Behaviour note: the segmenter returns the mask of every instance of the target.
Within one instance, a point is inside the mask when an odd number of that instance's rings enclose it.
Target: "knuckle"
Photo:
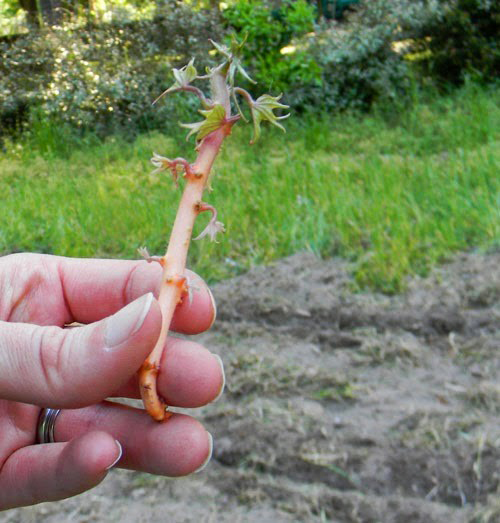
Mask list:
[[[37,327],[33,332],[31,342],[34,351],[38,358],[41,377],[44,387],[50,398],[59,397],[64,389],[67,372],[67,359],[65,347],[65,336],[63,330],[58,327]]]

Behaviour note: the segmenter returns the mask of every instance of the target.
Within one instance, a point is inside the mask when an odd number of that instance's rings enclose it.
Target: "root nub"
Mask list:
[[[160,422],[169,418],[172,414],[167,411],[167,405],[159,396],[157,392],[157,378],[158,370],[157,366],[146,360],[139,371],[139,378],[141,397],[146,410],[153,419]]]

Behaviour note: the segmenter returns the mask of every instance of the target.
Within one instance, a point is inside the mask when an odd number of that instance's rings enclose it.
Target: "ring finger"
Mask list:
[[[55,427],[55,441],[60,442],[69,441],[91,431],[103,431],[109,434],[119,442],[123,449],[123,454],[117,466],[165,476],[182,476],[194,472],[209,461],[212,451],[212,437],[198,421],[188,415],[174,414],[164,424],[153,421],[145,411],[131,407],[110,402],[104,402],[98,405],[77,409],[62,410],[57,419]]]

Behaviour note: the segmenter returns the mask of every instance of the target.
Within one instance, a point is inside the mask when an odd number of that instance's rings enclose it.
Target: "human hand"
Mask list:
[[[187,415],[175,414],[165,423],[155,423],[145,411],[104,400],[110,397],[139,398],[136,372],[155,344],[161,327],[161,311],[153,295],[161,277],[161,267],[142,261],[87,260],[32,254],[13,254],[0,259],[0,510],[70,497],[93,487],[102,481],[111,467],[115,466],[169,476],[182,476],[197,470],[210,459],[212,448],[211,436],[198,421]],[[170,406],[197,407],[215,400],[223,390],[224,376],[221,360],[196,342],[169,337],[163,357],[158,382],[159,392]],[[192,301],[186,300],[177,308],[171,329],[184,334],[195,334],[209,329],[215,317],[215,306],[208,287],[196,276],[191,274],[196,289]],[[37,423],[42,407],[62,409],[55,424],[55,443],[36,444]],[[63,328],[74,321],[86,325],[72,328]]]

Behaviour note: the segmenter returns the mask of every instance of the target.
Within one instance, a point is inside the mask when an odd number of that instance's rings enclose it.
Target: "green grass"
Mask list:
[[[400,290],[408,274],[423,273],[456,251],[471,248],[494,248],[499,246],[500,215],[499,140],[500,98],[498,89],[483,90],[470,85],[454,95],[418,104],[395,117],[387,111],[363,116],[352,114],[335,117],[297,117],[290,119],[286,135],[266,129],[261,142],[252,147],[247,145],[251,130],[245,126],[235,129],[215,167],[214,190],[205,197],[217,207],[227,232],[216,245],[205,240],[193,243],[189,265],[209,280],[225,278],[258,263],[264,263],[306,248],[325,256],[338,255],[354,261],[358,284],[389,292]],[[35,123],[30,137],[17,144],[7,144],[7,151],[0,158],[0,253],[27,250],[73,256],[136,258],[136,248],[145,244],[153,253],[163,252],[180,194],[164,176],[150,176],[152,151],[168,156],[180,154],[194,156],[180,135],[170,139],[158,133],[144,134],[131,144],[115,137],[100,143],[94,136],[78,141],[67,130],[39,121]],[[203,228],[203,216],[197,230]]]

